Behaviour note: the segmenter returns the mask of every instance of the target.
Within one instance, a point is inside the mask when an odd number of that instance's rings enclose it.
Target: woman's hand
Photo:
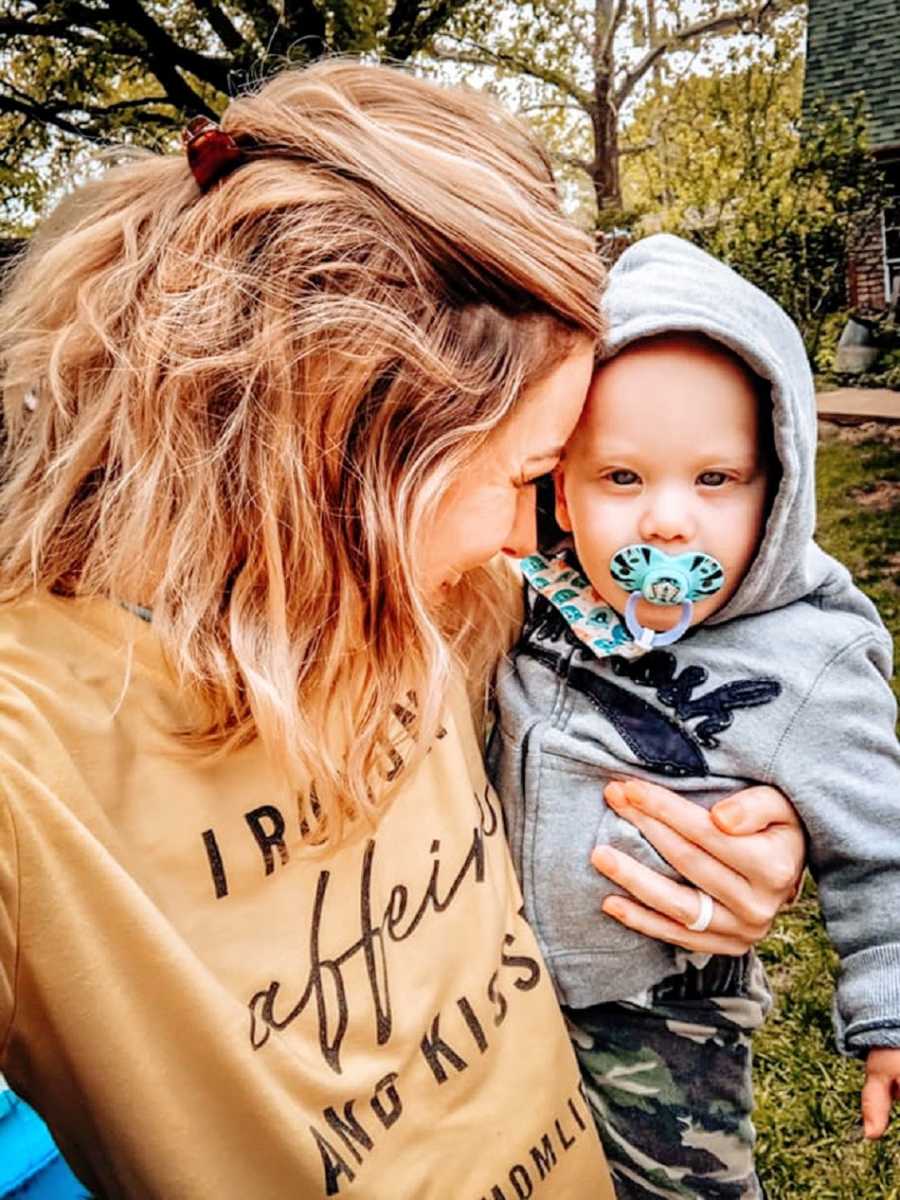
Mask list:
[[[709,811],[666,788],[643,780],[612,781],[604,791],[606,801],[618,815],[632,822],[670,864],[697,888],[686,886],[661,875],[608,846],[596,846],[591,859],[595,868],[631,895],[606,897],[602,910],[633,930],[692,951],[740,956],[766,935],[777,912],[797,891],[805,860],[805,837],[793,807],[780,792],[768,786],[749,787],[722,800]],[[703,933],[687,929],[703,912],[697,887],[713,899],[711,920]]]

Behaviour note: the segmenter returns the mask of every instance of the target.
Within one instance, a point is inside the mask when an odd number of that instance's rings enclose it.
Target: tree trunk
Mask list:
[[[594,142],[594,155],[592,165],[592,176],[600,224],[604,225],[608,219],[613,221],[622,208],[618,145],[618,115],[612,99],[612,73],[601,68],[595,73],[594,101],[590,113]]]
[[[614,92],[615,74],[615,39],[617,28],[627,7],[622,0],[595,0],[593,42],[593,100],[589,110],[594,146],[591,173],[598,213],[598,226],[602,229],[615,224],[622,208],[618,146],[618,115]]]

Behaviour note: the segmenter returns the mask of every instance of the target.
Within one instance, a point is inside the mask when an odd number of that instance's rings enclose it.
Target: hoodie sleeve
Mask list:
[[[828,934],[842,961],[834,1012],[838,1047],[846,1054],[863,1053],[872,1046],[900,1047],[900,753],[895,732],[896,705],[888,684],[891,667],[891,641],[881,634],[868,632],[837,652],[823,667],[781,741],[773,763],[773,779],[793,801],[809,834],[809,864],[817,883]]]

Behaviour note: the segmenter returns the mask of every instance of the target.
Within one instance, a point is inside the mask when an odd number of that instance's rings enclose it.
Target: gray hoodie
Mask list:
[[[771,783],[792,799],[809,836],[809,865],[817,882],[829,935],[842,960],[835,1010],[838,1043],[845,1052],[900,1045],[900,757],[894,732],[895,706],[889,686],[892,644],[871,602],[852,583],[848,571],[813,543],[816,418],[813,383],[801,339],[792,322],[774,302],[717,260],[674,236],[658,235],[639,242],[624,254],[611,272],[607,297],[610,357],[638,339],[673,330],[701,333],[727,346],[771,386],[775,444],[783,472],[757,556],[730,602],[674,645],[639,657],[598,657],[578,640],[549,601],[528,588],[525,632],[498,674],[499,719],[491,747],[492,770],[504,804],[526,908],[564,1003],[577,1008],[627,997],[676,971],[683,959],[675,949],[627,929],[600,912],[602,898],[617,889],[590,867],[593,845],[610,844],[670,875],[674,874],[636,830],[604,805],[601,786],[611,777],[632,776],[663,782],[705,806],[751,783]]]

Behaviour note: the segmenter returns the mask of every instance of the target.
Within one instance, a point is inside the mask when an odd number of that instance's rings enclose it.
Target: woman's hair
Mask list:
[[[146,605],[179,681],[202,701],[203,727],[184,732],[188,742],[215,752],[259,738],[299,793],[301,827],[311,842],[335,841],[345,817],[373,816],[391,788],[398,700],[416,694],[415,759],[434,737],[453,659],[476,665],[496,655],[507,590],[489,567],[466,576],[442,611],[430,610],[417,578],[415,549],[446,490],[531,383],[561,360],[578,334],[599,336],[602,274],[588,238],[562,217],[545,155],[523,127],[482,94],[436,86],[399,70],[334,61],[284,73],[230,104],[221,123],[244,150],[246,162],[202,195],[182,155],[135,154],[67,201],[67,212],[46,227],[15,271],[0,309],[0,366],[8,439],[0,496],[0,599],[9,600],[34,587]]]

